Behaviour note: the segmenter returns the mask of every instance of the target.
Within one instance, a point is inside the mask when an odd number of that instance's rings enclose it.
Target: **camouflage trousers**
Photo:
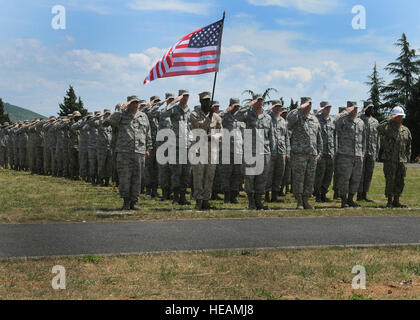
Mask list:
[[[117,166],[119,181],[119,192],[121,198],[127,198],[131,201],[138,202],[140,192],[142,171],[144,167],[145,155],[137,153],[123,153],[119,152],[117,155]]]
[[[285,155],[277,155],[277,156],[270,160],[269,171],[267,175],[267,179],[266,190],[268,191],[270,190],[274,192],[280,192],[282,188],[283,177],[285,172],[286,159]]]
[[[80,177],[85,178],[89,176],[89,168],[88,151],[86,150],[79,150],[79,173]]]
[[[232,152],[230,155],[230,164],[222,164],[218,166],[220,166],[221,186],[221,191],[226,192],[239,191],[242,183],[243,164],[234,164],[234,155]]]
[[[64,176],[67,174],[67,170],[65,168],[66,164],[65,161],[65,157],[67,153],[67,151],[65,155],[63,148],[56,148],[56,152],[57,170],[57,175],[60,176]]]
[[[78,177],[79,175],[79,154],[78,149],[74,147],[70,147],[68,151],[69,163],[69,174],[70,178],[74,179]]]
[[[331,183],[333,175],[334,167],[334,158],[329,155],[323,155],[320,162],[317,163],[315,178],[314,190],[316,194],[324,194],[328,193]]]
[[[221,179],[222,181],[221,172],[221,165],[216,165],[215,172],[214,176],[213,183],[212,191],[218,193],[222,192],[221,185]]]
[[[283,187],[287,186],[291,184],[292,178],[291,167],[290,158],[288,159],[286,159],[285,166],[285,170],[282,183],[282,187]]]
[[[400,196],[404,190],[405,182],[404,182],[406,174],[406,167],[404,163],[398,162],[389,161],[385,161],[383,169],[384,171],[386,183],[385,192],[386,197],[391,197]]]
[[[211,164],[211,157],[209,154],[208,161],[209,164],[201,164],[192,165],[193,182],[194,186],[193,198],[196,200],[209,200],[211,199],[213,183],[214,178],[216,169],[216,164]]]
[[[29,146],[29,143],[27,149],[27,153],[26,155],[28,159],[28,165],[31,172],[35,173],[36,171],[36,148],[34,145],[30,144]]]
[[[88,148],[88,153],[89,171],[89,176],[92,178],[96,178],[98,175],[98,170],[97,153],[96,149],[90,148]]]
[[[154,149],[150,151],[150,156],[145,159],[145,173],[144,177],[145,181],[144,182],[146,187],[155,188],[157,188],[158,184],[158,179],[157,179],[159,175],[158,170],[159,170],[158,165],[156,158],[156,150]]]
[[[369,155],[367,155],[364,160],[363,162],[362,173],[361,179],[359,187],[358,192],[363,193],[363,192],[368,193],[369,191],[372,179],[375,166],[375,160],[373,156]]]
[[[13,153],[13,148],[9,146],[7,149],[8,162],[10,167],[14,167],[15,163],[14,152]]]
[[[43,172],[44,164],[44,150],[42,146],[40,147],[37,146],[35,149],[35,172],[39,174],[40,174]]]
[[[298,196],[311,197],[313,193],[314,187],[317,159],[316,161],[317,155],[299,154],[292,153],[290,159],[291,163],[292,177],[293,195]]]
[[[264,155],[260,155],[265,158],[264,159],[264,168],[262,173],[258,175],[246,175],[246,172],[245,175],[245,192],[247,193],[264,194],[266,190],[266,185],[267,175],[269,171],[270,161],[271,155],[267,154]],[[245,167],[247,168],[251,168],[255,167],[255,163],[254,165],[250,165],[246,164]]]
[[[6,147],[0,147],[0,166],[4,168],[7,166],[7,151]]]
[[[185,193],[191,178],[191,168],[190,164],[186,163],[188,164],[171,164],[169,165],[171,173],[171,187],[173,192],[176,192]],[[180,152],[179,151],[177,147],[177,158]],[[176,159],[179,163],[179,158]]]
[[[51,155],[48,147],[43,147],[43,160],[44,158],[43,169],[45,174],[50,174],[51,172]]]
[[[159,163],[158,167],[159,165],[158,173],[159,171],[159,183],[161,188],[164,189],[170,189],[171,185],[171,176],[170,165],[168,164],[160,165]]]
[[[18,157],[19,161],[18,161],[20,169],[26,169],[28,168],[27,163],[27,157],[26,148],[19,148],[18,151]]]
[[[61,152],[62,152],[63,156],[63,175],[64,177],[68,177],[69,175],[69,155],[68,146],[64,146],[64,147]]]
[[[348,194],[353,194],[357,193],[359,186],[362,173],[362,158],[359,156],[352,156],[339,154],[336,159],[337,163],[337,170],[339,174],[337,177],[337,189],[340,196],[344,196]]]
[[[97,149],[97,153],[98,171],[98,177],[99,179],[110,178],[112,174],[112,157],[111,150],[109,149]]]
[[[51,159],[51,173],[53,176],[57,176],[57,165],[56,152],[55,148],[49,148],[50,155]]]
[[[113,151],[112,149],[112,181],[118,185],[118,173],[116,164],[117,154],[114,149]]]

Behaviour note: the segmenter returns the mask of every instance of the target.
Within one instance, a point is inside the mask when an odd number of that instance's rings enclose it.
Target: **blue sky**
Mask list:
[[[69,84],[74,86],[77,94],[84,100],[86,108],[92,111],[110,108],[123,101],[127,95],[135,94],[146,99],[155,94],[162,96],[168,91],[176,93],[179,88],[187,88],[191,91],[190,105],[198,104],[198,92],[211,89],[213,74],[162,79],[143,86],[142,81],[157,59],[183,35],[214,22],[226,11],[222,56],[215,96],[225,108],[230,97],[246,98],[240,93],[247,88],[258,92],[272,86],[280,91],[273,98],[284,97],[287,103],[302,96],[312,96],[316,105],[322,100],[330,100],[336,109],[348,100],[360,101],[367,98],[366,78],[376,61],[383,77],[389,79],[383,68],[399,54],[393,43],[405,32],[413,48],[420,49],[420,22],[418,18],[420,2],[415,0],[392,1],[366,0],[213,0],[205,1],[183,0],[163,0],[85,1],[81,0],[57,1],[40,0],[36,1],[17,0],[13,1],[1,1],[0,22],[0,96],[4,101],[30,109],[45,115],[55,114]],[[51,26],[52,17],[51,8],[55,5],[63,5],[66,9],[66,30],[54,30]],[[352,29],[352,7],[362,4],[366,9],[366,30]]]

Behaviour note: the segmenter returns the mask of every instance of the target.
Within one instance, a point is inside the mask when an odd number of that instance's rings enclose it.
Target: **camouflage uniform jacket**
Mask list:
[[[230,136],[230,154],[243,154],[243,138],[245,126],[245,123],[240,121],[236,120],[233,114],[229,112],[223,114],[222,123],[223,128],[227,130],[231,133],[235,130],[235,136]],[[225,139],[225,136],[222,137]]]
[[[291,153],[301,154],[308,155],[321,155],[323,150],[323,143],[321,129],[319,122],[315,116],[311,114],[306,116],[301,108],[298,108],[291,111],[290,112],[287,117],[288,129],[291,130]]]
[[[411,148],[412,138],[410,130],[406,127],[402,125],[400,129],[394,122],[395,121],[385,120],[379,124],[378,129],[379,134],[383,137],[384,142],[382,147],[383,151],[382,157],[384,161],[402,162],[405,163],[409,162],[411,157]]]
[[[331,157],[332,158],[334,158],[336,150],[335,141],[336,143],[336,134],[334,121],[330,118],[332,117],[325,118],[323,114],[321,113],[316,116],[321,127],[322,138],[323,142],[323,148],[322,155],[327,155]]]
[[[98,129],[98,136],[97,141],[96,148],[102,150],[111,150],[112,130],[112,128],[108,126],[103,126],[103,120],[96,118],[95,120],[91,122],[91,125]]]
[[[364,157],[366,150],[366,132],[364,122],[359,118],[352,119],[347,111],[344,111],[342,114],[337,116],[335,120],[335,124],[336,128],[338,141],[337,152],[339,154],[362,157]]]
[[[83,152],[87,152],[88,151],[89,131],[90,127],[88,125],[86,120],[79,120],[79,121],[71,125],[70,130],[73,134],[77,134],[79,137],[78,147],[79,151]]]
[[[375,118],[371,116],[369,117],[363,114],[359,118],[364,121],[366,133],[366,155],[368,155],[373,156],[375,160],[378,158],[380,146],[380,140],[378,130],[379,123]]]
[[[271,148],[273,156],[280,155],[290,155],[290,143],[288,130],[286,121],[280,116],[276,116],[272,114],[271,115],[273,127],[273,144]]]
[[[102,122],[105,127],[110,125],[118,128],[118,136],[116,144],[116,152],[135,153],[144,154],[152,149],[151,129],[148,118],[144,112],[138,112],[134,115],[127,110],[120,112],[116,112]]]
[[[176,137],[176,143],[177,147],[181,147],[188,148],[190,140],[189,132],[190,130],[190,121],[191,111],[188,105],[184,110],[181,105],[176,103],[172,102],[162,111],[161,116],[166,117],[170,117],[172,125],[172,129]],[[180,138],[180,128],[183,136],[182,137],[184,145],[182,146],[179,144],[181,143]]]

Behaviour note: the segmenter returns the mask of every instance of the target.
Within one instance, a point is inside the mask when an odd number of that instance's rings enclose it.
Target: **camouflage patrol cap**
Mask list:
[[[104,114],[108,114],[106,113],[111,114],[111,110],[109,109],[104,109]]]
[[[23,121],[19,121],[18,124],[23,124]]]
[[[253,96],[253,100],[263,100],[263,98],[262,94],[254,94]]]
[[[213,101],[212,106],[214,107],[215,106],[219,106],[220,108],[220,104],[219,101]]]
[[[150,96],[150,102],[156,100],[161,101],[160,97],[156,96],[152,96],[151,98]]]
[[[68,119],[68,116],[62,116],[61,119],[63,120]]]
[[[322,109],[330,107],[332,107],[332,105],[327,101],[322,101],[320,104],[320,108]]]
[[[347,108],[353,107],[357,108],[358,106],[357,107],[357,102],[353,101],[347,101]]]
[[[199,94],[200,101],[203,100],[207,99],[211,99],[211,93],[207,91],[205,91]]]
[[[174,94],[172,93],[165,93],[165,99],[174,98]]]
[[[301,97],[301,105],[305,104],[309,102],[312,102],[312,98],[308,97]]]
[[[231,106],[240,106],[238,107],[242,106],[240,104],[240,99],[238,98],[231,98],[229,104]]]
[[[346,108],[344,107],[339,107],[338,110],[339,108],[339,113],[340,113],[344,112]]]
[[[25,119],[24,124],[29,124],[29,122],[30,121],[26,120]]]
[[[115,111],[120,111],[122,108],[122,104],[117,104],[115,107]]]
[[[128,96],[127,98],[127,102],[131,103],[137,101],[137,103],[140,99],[135,95],[131,95],[133,96]]]
[[[9,122],[5,122],[4,121],[3,126],[9,126]]]
[[[139,99],[139,105],[147,105],[147,104],[146,100],[141,99],[140,101]]]
[[[370,101],[364,101],[364,108],[369,108],[367,107],[371,108],[369,107],[374,107],[373,103]]]
[[[94,112],[95,116],[99,115],[102,113],[100,111],[96,111]]]
[[[93,117],[94,116],[93,112],[88,112],[87,115],[87,117]]]
[[[50,116],[49,119],[56,119],[56,117],[54,116]]]
[[[81,115],[82,114],[78,111],[74,111],[72,115],[74,117],[80,117]]]
[[[282,104],[281,100],[274,100],[272,105],[274,106],[272,107],[283,107],[283,102]]]
[[[178,97],[179,96],[183,95],[181,96],[188,95],[189,95],[189,91],[186,89],[180,89],[178,93]]]
[[[70,118],[74,115],[72,114],[67,114],[67,117]]]

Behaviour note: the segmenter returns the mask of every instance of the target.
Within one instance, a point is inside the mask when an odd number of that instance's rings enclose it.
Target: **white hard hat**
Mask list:
[[[391,115],[392,113],[392,115],[403,116],[405,119],[405,115],[406,116],[404,111],[403,108],[399,107],[395,107],[392,111]]]

